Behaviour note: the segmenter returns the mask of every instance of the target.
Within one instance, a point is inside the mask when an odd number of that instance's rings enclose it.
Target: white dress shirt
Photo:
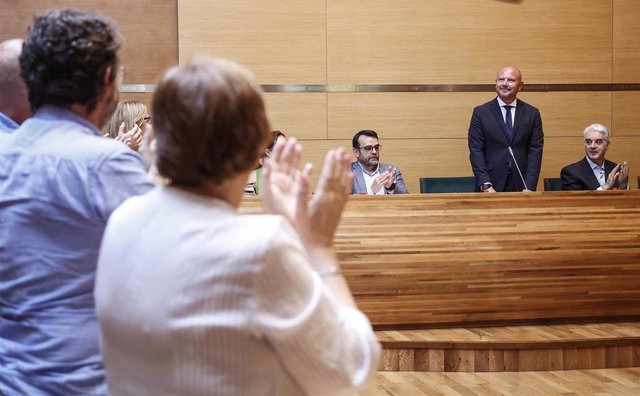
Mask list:
[[[362,169],[363,173],[363,177],[366,185],[368,195],[384,195],[385,193],[384,186],[381,186],[379,190],[374,192],[372,189],[372,185],[376,177],[380,175],[379,168],[379,164],[376,168],[374,172],[370,174],[358,161],[357,163]]]
[[[516,99],[510,104],[506,104],[500,97],[496,97],[499,104],[501,110],[503,121],[506,125],[506,109],[503,107],[507,105],[512,106],[512,108],[510,112],[512,120],[512,121],[511,125],[515,127],[515,113],[517,108],[517,104],[518,100]]]

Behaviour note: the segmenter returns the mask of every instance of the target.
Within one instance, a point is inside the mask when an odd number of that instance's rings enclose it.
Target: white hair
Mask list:
[[[609,135],[610,137],[609,129],[605,126],[604,125],[595,123],[590,125],[585,128],[583,132],[583,136],[586,136],[587,133],[591,131],[602,133],[605,141],[609,144]]]

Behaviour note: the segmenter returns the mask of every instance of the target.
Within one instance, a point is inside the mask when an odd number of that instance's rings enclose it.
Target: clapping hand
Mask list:
[[[618,177],[619,183],[619,185],[620,189],[627,189],[628,185],[629,167],[628,163],[625,161],[622,165],[618,165],[620,166],[619,179]]]
[[[343,148],[328,151],[316,192],[309,204],[309,178],[311,170],[311,164],[306,164],[301,172],[298,168],[302,148],[294,139],[290,139],[285,143],[279,143],[274,147],[271,157],[266,160],[264,166],[262,200],[265,212],[284,215],[294,226],[307,247],[314,247],[318,246],[327,247],[331,245],[345,204],[351,187],[353,177],[348,169],[349,157]]]
[[[117,136],[113,139],[123,143],[133,150],[138,151],[141,145],[143,137],[142,129],[136,124],[127,132],[124,131],[125,125],[123,121],[119,128]],[[105,136],[106,137],[110,136],[107,133]]]
[[[391,168],[379,174],[374,180],[372,184],[372,190],[374,193],[380,190],[381,187],[385,187],[387,189],[391,189],[395,182],[396,172],[396,168]]]
[[[613,188],[616,184],[620,178],[621,171],[620,173],[621,164],[620,166],[618,163],[610,173],[605,183],[602,187],[603,190],[609,190]]]

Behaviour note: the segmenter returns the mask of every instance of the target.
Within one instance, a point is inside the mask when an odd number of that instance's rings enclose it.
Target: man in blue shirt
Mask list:
[[[31,109],[28,100],[26,87],[20,75],[20,68],[19,59],[22,48],[22,39],[12,39],[0,43],[0,133],[12,133],[25,120],[31,115]]]
[[[111,115],[117,103],[117,89],[121,76],[118,55],[120,40],[116,28],[110,20],[96,14],[56,10],[35,18],[29,30],[20,60],[22,75],[28,89],[30,102],[35,114],[24,122],[0,147],[0,393],[6,395],[105,395],[107,391],[98,343],[99,335],[94,309],[93,290],[98,251],[107,220],[114,209],[130,196],[141,194],[152,188],[139,155],[118,141],[103,138],[99,129]]]

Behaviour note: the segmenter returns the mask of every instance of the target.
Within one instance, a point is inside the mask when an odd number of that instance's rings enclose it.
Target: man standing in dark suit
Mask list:
[[[536,190],[541,164],[543,149],[543,131],[541,117],[538,109],[516,98],[523,85],[522,75],[518,69],[509,65],[498,71],[496,81],[497,98],[474,109],[468,133],[468,141],[471,165],[478,185],[483,192],[519,191]]]
[[[357,161],[351,163],[351,171],[354,175],[354,179],[352,187],[352,194],[374,195],[393,194],[406,194],[408,191],[399,168],[388,164],[379,163],[379,157],[381,146],[378,141],[378,136],[376,132],[371,130],[362,130],[355,134],[352,140],[353,151]]]
[[[600,124],[593,124],[585,128],[583,133],[584,139],[584,145],[586,156],[581,160],[565,167],[561,171],[561,180],[562,190],[596,190],[625,189],[629,188],[628,180],[629,170],[629,166],[626,161],[621,165],[605,159],[606,152],[610,143],[608,128]]]

